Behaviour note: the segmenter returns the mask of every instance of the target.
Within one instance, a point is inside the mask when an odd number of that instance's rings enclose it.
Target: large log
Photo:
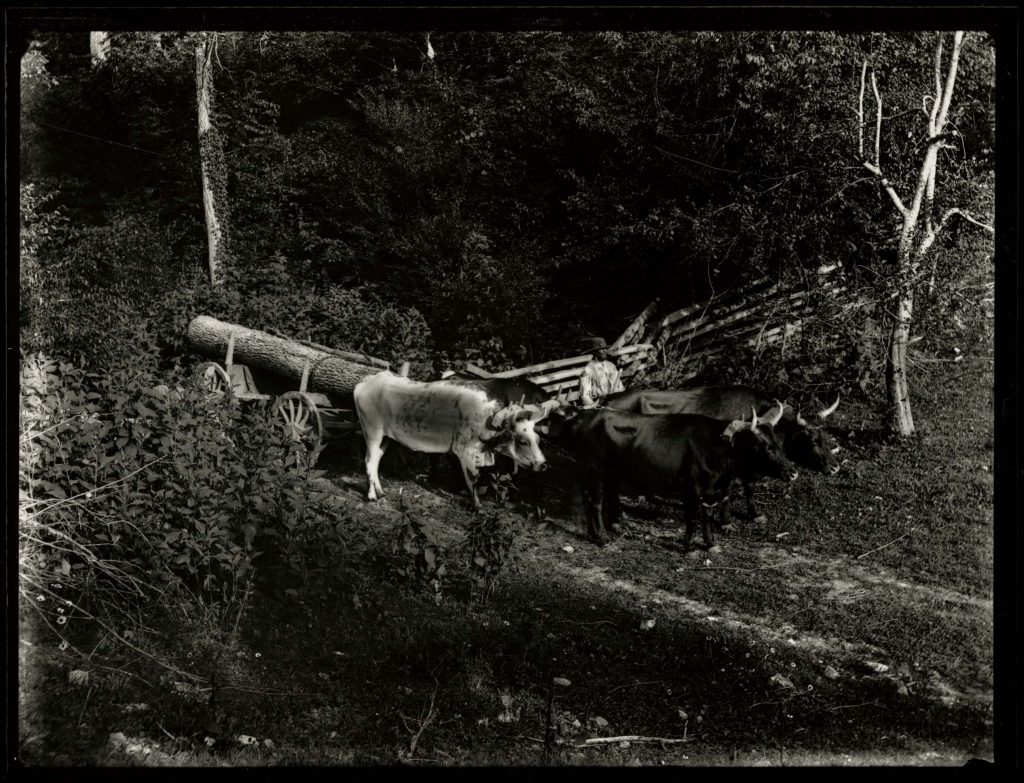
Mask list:
[[[233,361],[269,372],[292,381],[299,387],[305,366],[309,364],[308,390],[328,394],[343,395],[351,393],[357,383],[381,371],[380,366],[370,366],[354,362],[326,352],[242,326],[221,321],[208,316],[198,316],[191,321],[187,330],[187,339],[195,350],[221,363],[225,362],[229,337],[234,336]]]

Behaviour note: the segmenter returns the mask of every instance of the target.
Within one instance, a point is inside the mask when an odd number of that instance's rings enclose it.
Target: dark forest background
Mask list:
[[[22,62],[21,164],[22,210],[21,307],[22,347],[100,367],[148,358],[161,367],[182,356],[185,324],[198,313],[400,361],[411,359],[417,374],[467,358],[491,370],[519,366],[575,351],[583,334],[613,338],[657,295],[665,313],[763,275],[801,280],[822,264],[840,263],[862,295],[884,303],[894,271],[899,218],[877,182],[857,161],[857,103],[862,62],[871,62],[884,103],[882,165],[901,193],[913,190],[924,143],[935,33],[433,32],[431,36],[413,32],[218,33],[214,63],[215,124],[223,141],[230,246],[229,281],[214,290],[208,282],[196,112],[196,33],[109,33],[104,59],[90,57],[88,32],[38,33]],[[992,214],[994,190],[994,46],[989,35],[975,32],[965,40],[950,117],[961,137],[941,153],[938,198],[982,216]],[[965,288],[991,279],[991,236],[956,226],[936,242],[937,290],[916,306],[914,334],[957,335],[983,307]],[[804,367],[825,356],[836,378],[864,376],[864,321],[817,339],[813,329],[788,361]],[[775,372],[745,355],[735,370],[748,378]]]

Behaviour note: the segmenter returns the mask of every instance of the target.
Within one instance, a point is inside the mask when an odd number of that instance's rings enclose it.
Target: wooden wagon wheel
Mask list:
[[[317,448],[321,443],[323,438],[323,424],[321,415],[316,405],[307,393],[292,391],[280,396],[275,402],[272,409],[281,422],[286,432],[293,442],[305,442],[310,450]]]
[[[225,394],[233,397],[233,391],[230,378],[225,369],[215,362],[207,362],[200,365],[195,372],[195,377],[201,387],[213,394]]]

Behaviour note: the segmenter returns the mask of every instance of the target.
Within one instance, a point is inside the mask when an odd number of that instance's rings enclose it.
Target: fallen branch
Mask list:
[[[902,539],[914,532],[915,528],[911,528],[911,530],[904,534],[883,545],[857,556],[858,560],[868,555],[881,550]]]
[[[643,742],[669,744],[677,744],[691,741],[691,738],[674,738],[650,737],[631,735],[623,735],[625,736],[592,738],[587,740],[582,744],[575,745],[578,748],[591,747],[596,745],[623,742]]]
[[[829,711],[834,711],[842,709],[857,708],[867,706],[877,706],[877,701],[871,700],[873,701],[869,701],[856,704],[839,705],[837,706],[826,708]]]
[[[640,682],[627,684],[615,687],[605,695],[609,695],[614,692],[620,690],[624,688],[633,687],[637,687],[646,685],[657,684],[663,684],[664,681],[648,681],[644,682]]]
[[[408,753],[408,758],[412,759],[417,745],[421,736],[426,729],[436,718],[438,714],[434,707],[438,687],[435,684],[435,688],[431,695],[429,705],[426,709],[425,713],[421,710],[419,721],[420,725],[417,731],[413,734],[412,730],[407,723],[407,716],[401,713],[399,715],[407,731],[413,735],[410,742]]]

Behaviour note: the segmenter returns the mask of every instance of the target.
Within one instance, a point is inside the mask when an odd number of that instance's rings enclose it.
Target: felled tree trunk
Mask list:
[[[187,331],[187,340],[195,350],[221,363],[225,361],[229,336],[234,334],[233,362],[266,371],[294,382],[297,389],[307,362],[310,366],[307,389],[311,391],[340,396],[350,394],[357,383],[381,371],[383,367],[357,363],[330,353],[242,326],[221,321],[208,316],[198,316],[190,322]]]

